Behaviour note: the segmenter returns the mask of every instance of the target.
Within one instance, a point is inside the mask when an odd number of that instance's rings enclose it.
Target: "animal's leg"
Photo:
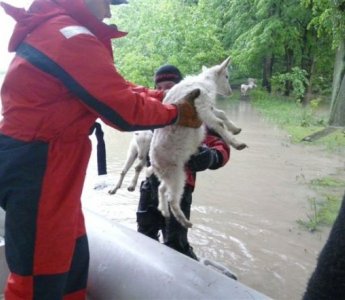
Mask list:
[[[130,184],[127,189],[129,190],[127,191],[134,191],[136,187],[139,176],[146,163],[146,159],[141,159],[137,165],[135,167],[135,173]]]
[[[238,142],[230,133],[227,128],[227,127],[222,119],[216,116],[214,112],[214,108],[206,103],[201,100],[203,99],[196,99],[195,102],[197,111],[201,120],[210,128],[214,130],[223,138],[226,143],[232,146],[237,150],[241,150],[247,147],[247,145],[241,142]]]
[[[188,228],[192,227],[192,223],[188,220],[181,209],[180,204],[183,193],[186,178],[185,177],[185,173],[183,168],[176,170],[175,175],[175,176],[169,178],[169,185],[168,183],[169,191],[168,189],[169,197],[169,203],[171,211],[179,223],[186,228]]]
[[[147,159],[146,158],[148,155],[149,151],[149,147],[143,146],[144,147],[139,147],[138,152],[138,158],[141,160]]]
[[[140,159],[144,159],[147,157],[150,147],[151,140],[152,138],[153,132],[149,130],[145,130],[143,131],[138,131],[134,132],[133,141],[136,145],[138,153],[138,158]]]
[[[117,191],[121,186],[123,182],[124,178],[127,173],[129,169],[133,164],[136,158],[138,153],[136,147],[135,147],[132,145],[131,145],[125,164],[121,172],[120,177],[114,189],[110,190],[109,193],[110,194],[115,194]]]
[[[163,182],[165,181],[161,181],[161,182],[158,189],[159,198],[159,202],[158,209],[166,219],[170,217],[170,214],[168,204],[167,193],[166,195],[167,188],[165,183]]]
[[[213,111],[215,115],[219,118],[224,121],[224,123],[228,129],[230,131],[234,134],[236,135],[240,133],[241,132],[241,128],[237,127],[226,115],[224,111],[216,108],[213,108]]]
[[[137,140],[138,148],[137,146],[138,153],[138,157],[139,163],[136,165],[135,170],[135,174],[128,189],[128,191],[134,191],[140,174],[142,170],[145,166],[146,164],[149,151],[150,143],[152,136],[152,132],[151,134],[148,138],[146,132],[143,132],[145,138],[139,139]]]
[[[246,95],[246,88],[247,90],[246,85],[242,84],[241,87],[241,95],[244,96]]]
[[[201,119],[205,122],[208,127],[214,130],[222,137],[224,141],[238,150],[242,150],[248,146],[244,143],[237,141],[230,133],[227,129],[225,123],[220,118],[216,117],[217,116],[211,112],[210,110],[206,117],[204,117],[199,114]]]

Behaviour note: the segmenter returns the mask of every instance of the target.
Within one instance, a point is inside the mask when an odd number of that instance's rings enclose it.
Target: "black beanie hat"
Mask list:
[[[116,5],[123,4],[127,4],[128,3],[127,0],[111,0],[111,4]]]
[[[182,79],[182,75],[179,69],[176,67],[172,65],[162,65],[155,73],[155,78],[154,76],[155,85],[160,82],[165,81],[171,81],[177,83],[181,81]]]

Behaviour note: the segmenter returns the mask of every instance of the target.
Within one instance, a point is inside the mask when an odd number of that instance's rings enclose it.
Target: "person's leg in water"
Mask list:
[[[175,218],[171,213],[170,219],[166,221],[166,225],[163,231],[164,240],[164,244],[174,249],[179,252],[188,256],[198,261],[198,259],[188,241],[188,229],[182,226]],[[181,202],[181,208],[183,212],[188,220],[190,219],[191,206],[192,202],[192,188],[186,185],[184,192]]]
[[[157,190],[159,183],[156,177],[154,175],[142,182],[140,188],[140,197],[137,212],[137,231],[145,235],[158,241],[159,239],[159,232],[164,226],[164,218],[158,209],[158,195]]]

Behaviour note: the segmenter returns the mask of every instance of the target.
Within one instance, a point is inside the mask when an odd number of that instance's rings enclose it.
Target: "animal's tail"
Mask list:
[[[192,223],[188,220],[181,209],[179,204],[172,201],[172,202],[168,203],[170,204],[171,213],[172,212],[176,219],[180,224],[186,228],[190,228],[192,227]]]

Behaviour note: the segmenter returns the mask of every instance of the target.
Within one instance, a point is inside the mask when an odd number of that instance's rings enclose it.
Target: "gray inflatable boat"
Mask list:
[[[87,210],[85,216],[90,248],[90,267],[88,287],[88,300],[139,300],[198,299],[212,300],[219,299],[242,300],[266,300],[270,298],[252,289],[212,268],[183,255],[131,229],[105,219]],[[2,290],[5,284],[8,273],[4,255],[4,245],[3,240],[0,244],[0,282]]]

